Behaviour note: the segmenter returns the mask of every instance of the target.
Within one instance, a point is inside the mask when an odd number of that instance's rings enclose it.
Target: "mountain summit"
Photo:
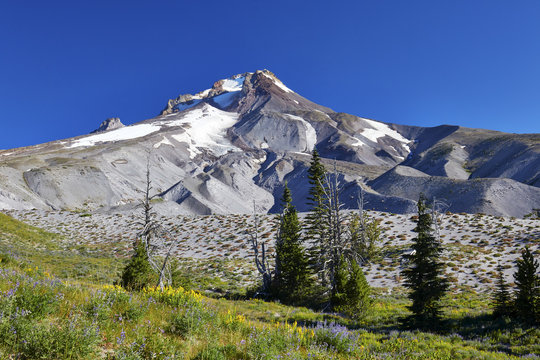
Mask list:
[[[335,167],[343,186],[342,201],[350,208],[355,208],[360,191],[365,192],[366,208],[403,213],[414,211],[420,191],[429,197],[444,200],[454,212],[482,212],[497,215],[522,216],[540,207],[540,134],[520,135],[446,125],[429,128],[390,124],[337,112],[312,102],[290,89],[267,69],[235,75],[215,82],[212,87],[195,94],[185,94],[169,100],[159,116],[124,127],[118,119],[108,119],[95,133],[25,148],[0,151],[0,209],[51,208],[116,210],[137,204],[144,186],[147,158],[150,152],[153,185],[164,201],[160,206],[171,213],[198,214],[225,213],[251,213],[253,200],[260,212],[277,211],[283,184],[287,180],[299,211],[308,210],[304,200],[308,190],[307,173],[311,150],[317,148],[329,170]]]

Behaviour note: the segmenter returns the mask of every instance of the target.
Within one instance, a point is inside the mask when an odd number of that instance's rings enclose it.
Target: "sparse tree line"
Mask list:
[[[274,253],[270,254],[258,235],[259,219],[254,212],[254,230],[248,234],[257,270],[263,280],[253,295],[292,305],[304,305],[342,313],[353,318],[362,318],[368,311],[371,303],[370,288],[361,268],[380,254],[379,244],[381,232],[378,221],[368,217],[364,211],[363,192],[359,195],[358,211],[346,213],[340,200],[340,186],[336,169],[332,172],[326,171],[316,150],[314,149],[308,173],[310,187],[307,202],[312,208],[302,223],[298,217],[289,187],[285,184],[281,200],[282,210],[278,216],[279,226],[276,236]],[[411,251],[403,255],[404,265],[401,274],[405,280],[403,285],[410,290],[408,296],[412,302],[408,309],[414,314],[403,321],[406,325],[414,327],[436,327],[441,317],[441,300],[449,290],[449,282],[445,275],[445,265],[441,258],[443,248],[438,229],[438,216],[435,200],[430,205],[422,195],[417,204],[418,214],[414,231],[418,235],[412,240]],[[170,253],[177,241],[169,239],[152,212],[149,163],[147,169],[147,184],[143,203],[144,219],[141,224],[142,229],[134,244],[135,252],[122,273],[120,284],[128,289],[139,290],[147,286],[163,287],[171,284],[178,263],[170,260]],[[540,290],[539,263],[526,247],[522,252],[522,258],[517,260],[517,270],[514,275],[516,290],[512,294],[509,285],[505,281],[502,265],[498,265],[498,280],[493,295],[494,316],[499,317],[507,316],[527,321],[540,322]],[[158,248],[165,256],[157,256]],[[269,261],[270,256],[274,258],[273,265]]]
[[[498,275],[496,289],[493,295],[493,299],[494,315],[498,317],[517,317],[527,321],[540,323],[540,278],[538,274],[539,264],[538,260],[536,260],[527,246],[522,252],[522,258],[517,260],[517,269],[513,276],[517,290],[512,294],[510,291],[509,286],[505,281],[504,274],[504,270],[500,262],[497,267]]]
[[[410,325],[417,327],[430,327],[437,326],[441,313],[441,306],[440,301],[448,289],[448,281],[444,274],[445,264],[439,259],[443,249],[437,231],[432,228],[434,212],[429,210],[425,199],[422,195],[418,202],[418,216],[417,225],[414,230],[418,235],[413,240],[412,251],[410,255],[405,255],[408,261],[408,266],[403,269],[402,273],[406,280],[404,285],[411,290],[409,294],[412,304],[409,309],[413,312],[413,316],[406,320]],[[516,289],[513,294],[510,292],[509,285],[505,282],[503,268],[500,262],[497,268],[498,272],[498,277],[496,289],[492,291],[492,304],[494,317],[509,317],[536,324],[540,323],[540,287],[539,264],[527,246],[522,252],[522,258],[517,260],[517,269],[513,276],[515,280]]]
[[[292,201],[292,195],[286,183],[282,199],[283,209],[279,217],[279,228],[276,239],[275,268],[271,271],[266,250],[262,245],[262,253],[258,251],[259,245],[255,234],[251,242],[258,268],[264,280],[260,291],[269,297],[290,304],[314,305],[322,300],[325,310],[337,311],[356,318],[365,316],[371,302],[370,289],[361,268],[381,251],[377,244],[380,240],[381,231],[376,220],[368,219],[364,210],[362,193],[358,204],[359,211],[345,216],[340,198],[340,187],[336,171],[330,173],[326,171],[315,149],[308,172],[310,187],[308,203],[311,207],[304,224],[300,223]],[[441,258],[443,248],[439,232],[440,203],[434,200],[430,205],[422,194],[417,204],[418,214],[414,230],[417,234],[411,246],[411,251],[403,255],[404,267],[401,272],[405,280],[403,285],[410,290],[408,295],[412,303],[409,307],[413,315],[403,321],[406,325],[414,327],[436,327],[442,314],[441,301],[449,289],[449,282],[445,274],[445,265]],[[522,253],[522,259],[517,261],[517,270],[514,276],[516,287],[514,295],[510,294],[509,285],[505,283],[501,267],[499,264],[499,278],[493,301],[494,315],[516,317],[523,320],[540,322],[540,280],[538,274],[538,262],[527,247]]]
[[[314,150],[308,174],[310,186],[309,196],[306,200],[312,209],[303,223],[299,220],[297,212],[292,203],[292,193],[285,183],[282,199],[282,212],[278,215],[279,225],[275,242],[274,265],[272,269],[267,259],[270,255],[264,245],[259,241],[257,233],[258,220],[255,214],[255,230],[249,236],[257,268],[263,280],[258,294],[270,299],[275,299],[287,304],[300,305],[319,305],[328,310],[338,311],[357,318],[364,314],[370,303],[370,289],[360,267],[374,258],[378,252],[377,244],[381,233],[376,219],[368,219],[360,202],[358,212],[345,214],[339,195],[341,190],[336,171],[332,173],[326,171],[316,150]]]

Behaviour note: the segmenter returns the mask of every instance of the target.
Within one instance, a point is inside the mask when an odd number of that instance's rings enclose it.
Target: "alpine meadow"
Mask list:
[[[234,1],[181,2],[169,0],[153,2],[33,2],[0,4],[2,42],[0,74],[0,359],[39,360],[130,360],[471,359],[540,359],[540,158],[539,107],[540,5],[531,0],[512,3],[496,0],[439,2],[425,1],[262,2]]]

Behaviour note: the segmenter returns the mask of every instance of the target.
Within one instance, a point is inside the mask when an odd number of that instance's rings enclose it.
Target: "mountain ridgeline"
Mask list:
[[[365,208],[396,213],[413,213],[420,193],[444,201],[450,211],[522,217],[540,208],[540,134],[515,134],[445,125],[428,128],[385,123],[338,112],[312,102],[291,90],[269,71],[264,70],[232,76],[216,82],[210,89],[169,100],[159,116],[124,127],[118,119],[108,119],[97,131],[90,134],[28,147],[0,151],[0,209],[74,209],[117,211],[138,205],[146,182],[146,168],[149,155],[153,191],[160,195],[159,210],[174,214],[224,214],[253,212],[253,201],[258,212],[279,212],[279,201],[285,181],[289,184],[298,211],[308,210],[305,200],[309,189],[307,175],[312,150],[316,147],[329,171],[336,170],[342,185],[341,201],[349,208],[356,208],[360,194],[364,192]]]

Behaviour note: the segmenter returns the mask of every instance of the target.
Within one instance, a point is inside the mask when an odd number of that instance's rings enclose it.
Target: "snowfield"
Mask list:
[[[230,92],[232,92],[241,91],[245,78],[246,77],[239,77],[235,79],[232,78],[224,79],[224,82],[222,86],[223,90]]]
[[[160,130],[162,128],[155,124],[139,124],[137,125],[133,125],[102,133],[85,137],[74,141],[68,148],[93,146],[98,143],[107,142],[112,142],[126,140],[143,137]]]
[[[179,134],[172,135],[172,138],[177,141],[186,143],[190,152],[191,159],[202,152],[197,147],[204,147],[210,149],[215,155],[219,156],[231,151],[239,151],[239,149],[230,143],[226,136],[227,129],[233,126],[238,120],[238,114],[220,110],[210,105],[206,104],[200,109],[195,109],[187,113],[181,119],[165,122],[162,124],[169,127],[174,126],[181,126],[185,131]]]
[[[317,141],[317,136],[316,131],[310,123],[301,117],[295,115],[287,114],[286,115],[287,117],[293,120],[300,121],[305,127],[306,147],[305,151],[307,152],[311,152],[315,146]]]
[[[378,139],[383,137],[388,136],[399,141],[403,143],[403,147],[410,153],[410,149],[407,144],[411,141],[404,137],[399,133],[391,128],[387,125],[376,121],[367,119],[362,119],[368,123],[373,128],[366,128],[359,134],[364,137],[376,143]],[[362,146],[366,145],[365,142],[360,139],[356,138],[358,142],[351,145],[355,146]]]
[[[99,143],[120,141],[138,138],[172,127],[182,127],[184,131],[177,134],[171,135],[171,138],[179,142],[186,143],[191,158],[201,153],[199,147],[207,148],[215,155],[219,156],[231,151],[238,151],[239,149],[230,143],[226,136],[227,129],[233,126],[238,120],[238,114],[230,112],[223,111],[205,103],[201,109],[194,109],[184,114],[181,118],[172,120],[158,121],[151,124],[138,124],[129,126],[99,134],[88,136],[74,141],[68,148],[93,146]],[[170,139],[164,136],[161,141],[154,144],[154,148],[158,148],[162,145],[169,145],[174,146]]]

